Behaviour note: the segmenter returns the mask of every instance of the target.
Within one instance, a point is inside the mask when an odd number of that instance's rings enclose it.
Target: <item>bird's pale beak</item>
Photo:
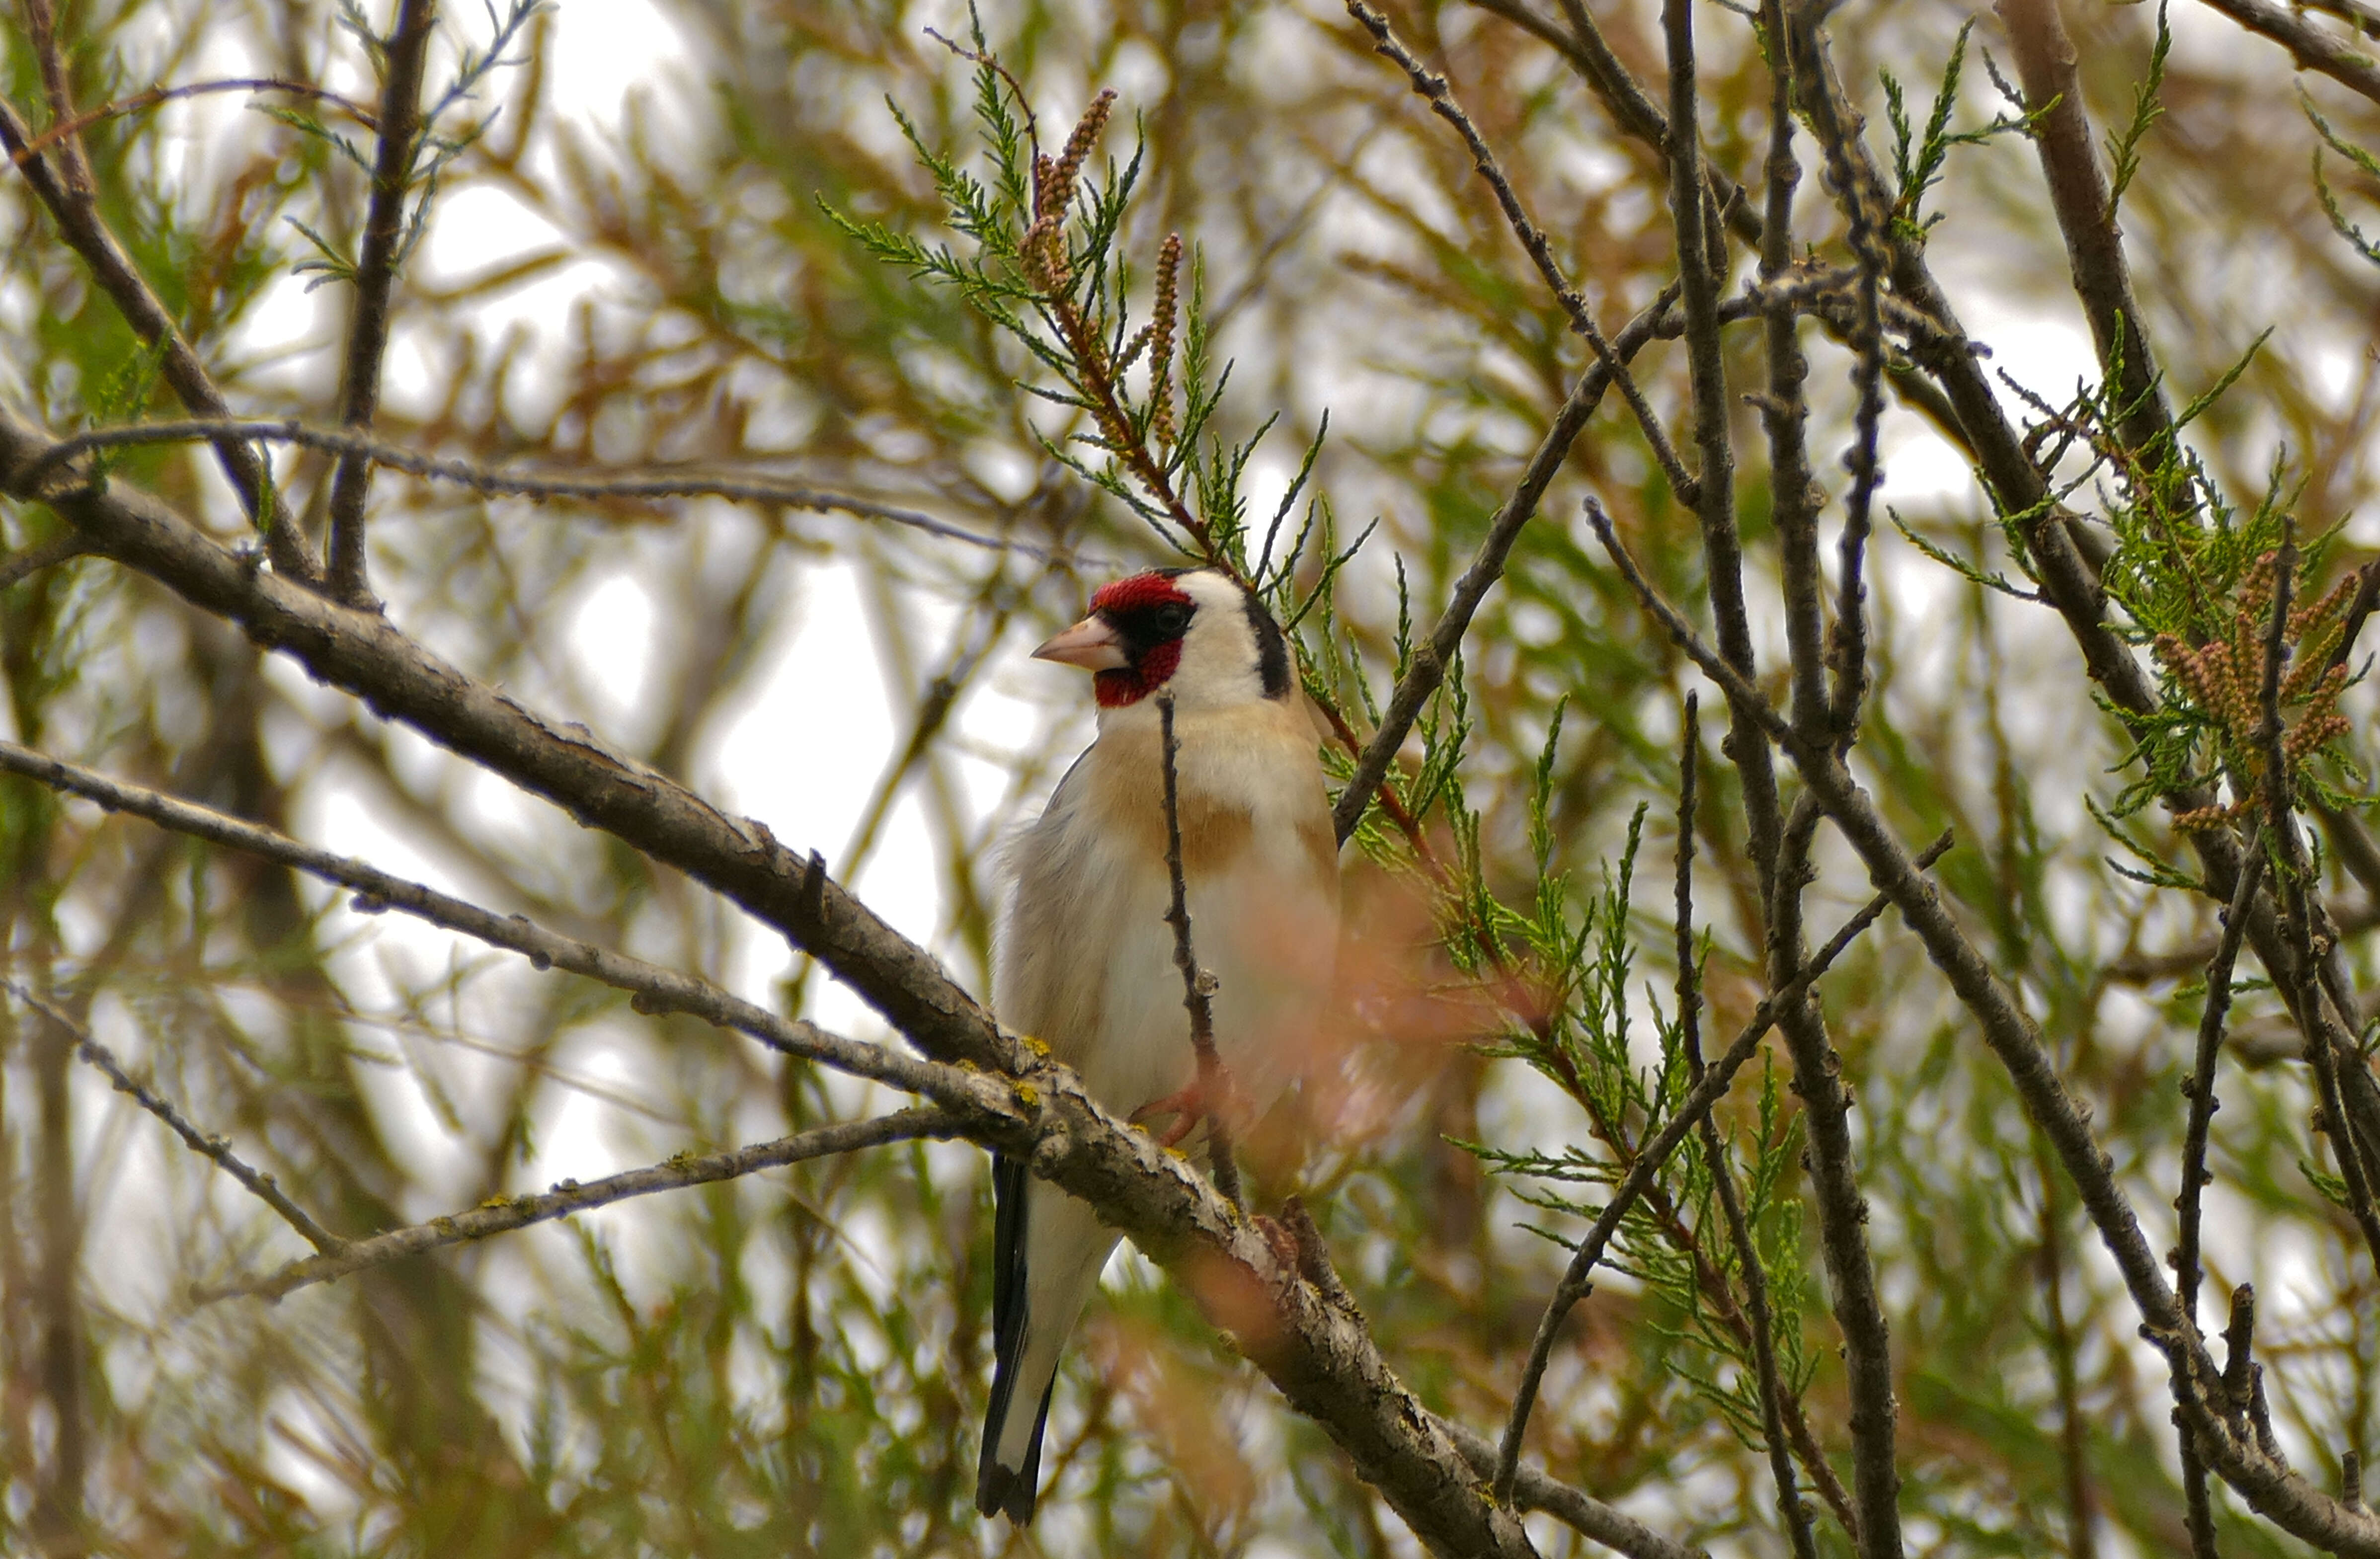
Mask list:
[[[1096,615],[1087,617],[1038,647],[1033,653],[1033,658],[1076,666],[1093,671],[1125,668],[1131,663],[1118,634],[1105,622]]]

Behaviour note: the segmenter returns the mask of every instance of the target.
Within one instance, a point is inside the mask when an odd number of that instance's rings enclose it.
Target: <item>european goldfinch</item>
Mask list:
[[[1170,688],[1175,703],[1178,801],[1186,893],[1198,965],[1214,976],[1214,1036],[1236,1101],[1258,1106],[1279,1094],[1326,1014],[1340,916],[1337,851],[1320,769],[1283,635],[1253,593],[1216,570],[1136,574],[1097,591],[1085,619],[1036,649],[1034,657],[1090,670],[1099,709],[1097,740],[1063,777],[1043,815],[1011,849],[1009,894],[995,946],[994,1006],[1002,1021],[1078,1070],[1094,1097],[1119,1115],[1219,1106],[1220,1101],[1192,1103],[1196,1068],[1172,934],[1157,691]],[[980,1452],[977,1507],[1026,1523],[1035,1511],[1043,1432],[1060,1356],[1117,1239],[1085,1202],[1029,1176],[1026,1165],[995,1156],[994,1377]]]

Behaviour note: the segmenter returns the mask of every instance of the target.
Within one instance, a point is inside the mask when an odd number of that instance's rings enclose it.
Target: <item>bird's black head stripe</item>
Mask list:
[[[1277,700],[1287,698],[1293,686],[1286,639],[1253,589],[1243,593],[1245,612],[1257,649],[1257,668],[1265,697]]]

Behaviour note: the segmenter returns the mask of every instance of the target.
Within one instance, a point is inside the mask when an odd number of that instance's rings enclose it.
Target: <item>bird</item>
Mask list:
[[[1001,1021],[1075,1069],[1100,1105],[1123,1116],[1175,1115],[1169,1143],[1220,1102],[1201,1096],[1172,926],[1158,694],[1170,692],[1175,710],[1177,804],[1186,897],[1198,966],[1212,976],[1213,1034],[1237,1112],[1258,1109],[1293,1081],[1294,1060],[1327,1016],[1339,921],[1338,848],[1317,749],[1285,637],[1255,592],[1219,568],[1144,571],[1099,588],[1084,619],[1035,649],[1034,658],[1091,671],[1099,733],[1007,853],[1008,889],[994,941],[993,1007]],[[993,1372],[976,1488],[978,1513],[1028,1523],[1038,1498],[1042,1438],[1062,1350],[1118,1238],[1086,1203],[1031,1176],[1025,1162],[994,1154]]]

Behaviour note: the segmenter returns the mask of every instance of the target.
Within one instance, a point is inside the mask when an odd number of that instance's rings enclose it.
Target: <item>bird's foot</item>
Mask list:
[[[1173,1148],[1209,1118],[1220,1119],[1228,1127],[1237,1096],[1228,1075],[1219,1068],[1211,1079],[1194,1082],[1177,1092],[1148,1102],[1130,1113],[1130,1124],[1144,1125],[1149,1120],[1169,1117],[1173,1119],[1157,1137],[1160,1147]]]
[[[1288,1274],[1302,1274],[1303,1264],[1298,1242],[1292,1231],[1271,1217],[1257,1213],[1251,1220],[1258,1234],[1266,1242],[1277,1264]]]

